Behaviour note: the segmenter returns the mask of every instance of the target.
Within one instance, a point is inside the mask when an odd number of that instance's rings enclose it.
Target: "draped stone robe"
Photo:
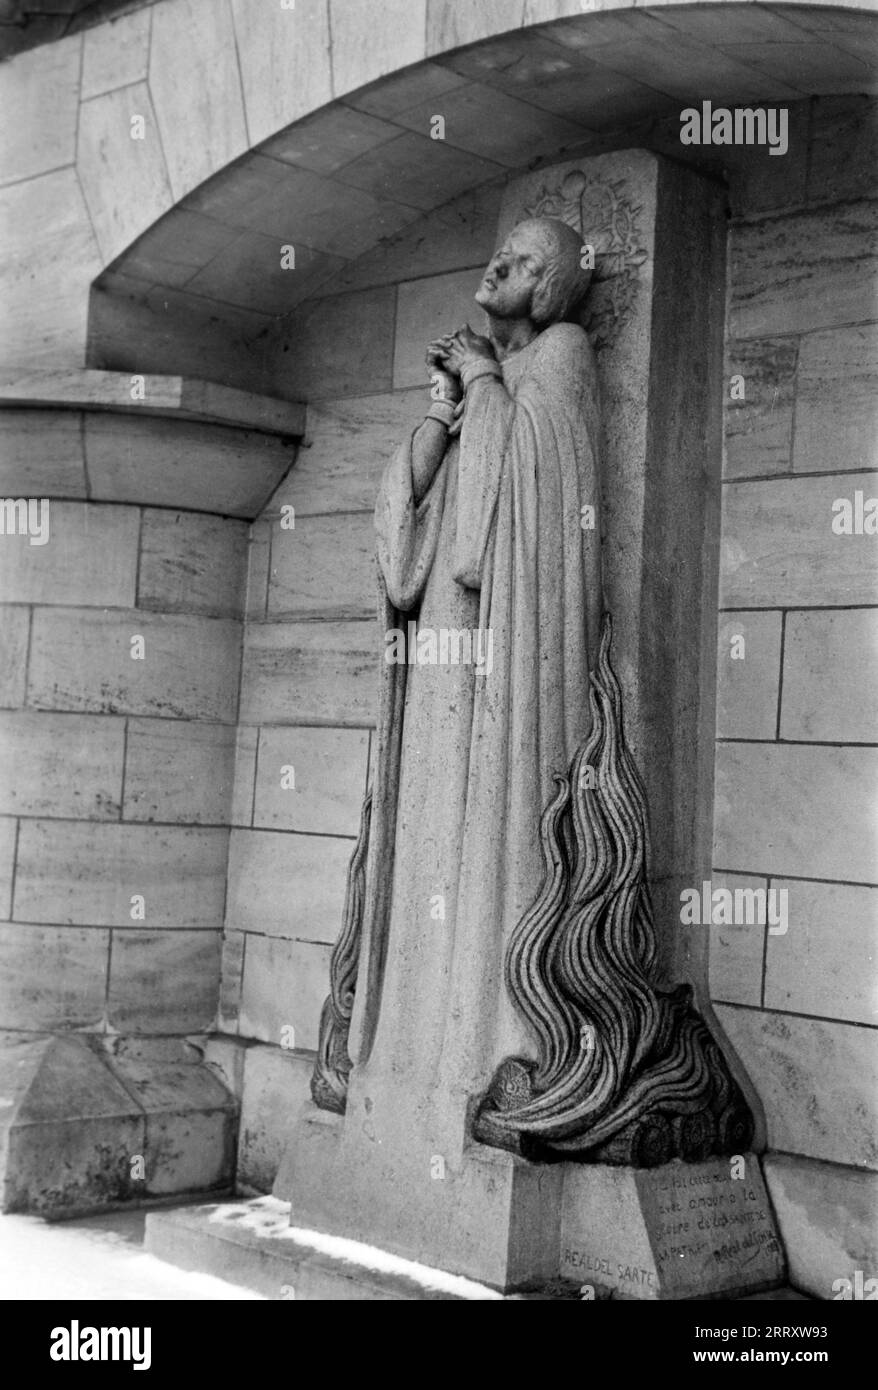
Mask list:
[[[601,608],[598,390],[594,354],[582,328],[556,323],[502,363],[502,380],[481,375],[468,387],[460,437],[450,439],[441,465],[420,503],[413,496],[411,442],[405,442],[384,473],[376,509],[379,575],[386,628],[490,630],[492,669],[479,675],[471,664],[383,664],[381,709],[362,940],[349,1048],[354,1064],[348,1114],[364,1105],[372,1135],[382,1143],[404,1126],[409,1144],[418,1137],[429,1152],[461,1154],[470,1099],[484,1092],[498,1063],[507,1055],[534,1055],[533,1043],[507,995],[502,974],[508,934],[537,894],[543,870],[538,833],[540,816],[554,792],[553,775],[563,773],[588,730],[588,670],[598,637]],[[582,507],[594,507],[595,529],[582,528]]]

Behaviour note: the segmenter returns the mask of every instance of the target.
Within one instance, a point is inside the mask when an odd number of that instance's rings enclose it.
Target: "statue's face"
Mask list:
[[[546,248],[543,240],[532,228],[514,228],[503,245],[492,257],[475,296],[476,302],[488,313],[497,318],[524,318],[530,316],[533,294],[546,268]]]

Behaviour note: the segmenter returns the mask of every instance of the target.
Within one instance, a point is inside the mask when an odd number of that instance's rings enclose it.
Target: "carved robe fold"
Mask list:
[[[405,1108],[427,1145],[448,1153],[463,1144],[468,1099],[484,1092],[499,1062],[507,1055],[533,1055],[533,1044],[506,994],[502,969],[509,934],[536,894],[542,875],[538,830],[541,813],[588,727],[588,671],[598,638],[601,609],[600,551],[599,410],[595,359],[584,330],[570,323],[550,327],[502,364],[502,379],[480,376],[468,388],[460,437],[451,439],[434,481],[419,504],[413,495],[410,441],[403,445],[385,472],[375,512],[384,629],[406,632],[481,631],[481,653],[490,652],[490,669],[479,675],[473,664],[383,662],[381,707],[362,938],[349,1050],[354,1063],[351,1092],[361,1099],[378,1095]]]

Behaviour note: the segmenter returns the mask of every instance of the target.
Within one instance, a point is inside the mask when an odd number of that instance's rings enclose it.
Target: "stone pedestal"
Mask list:
[[[758,1159],[751,1154],[692,1164],[676,1162],[652,1170],[615,1168],[599,1165],[567,1168],[564,1179],[560,1272],[566,1278],[579,1278],[596,1296],[638,1300],[666,1300],[737,1296],[778,1286],[786,1274],[783,1255]]]
[[[429,1165],[398,1148],[364,1154],[344,1135],[342,1118],[307,1105],[279,1172],[274,1193],[290,1195],[290,1225],[350,1239],[475,1280],[504,1293],[519,1290],[538,1291],[577,1280],[586,1297],[659,1300],[740,1296],[779,1286],[785,1275],[784,1258],[758,1160],[753,1154],[694,1163],[675,1162],[652,1170],[567,1163],[537,1164],[479,1144],[467,1146],[458,1165],[452,1168],[437,1154]]]
[[[345,1119],[306,1105],[278,1173],[274,1194],[291,1202],[290,1224],[348,1238],[505,1290],[551,1280],[557,1275],[562,1187],[562,1165],[534,1165],[501,1150],[472,1144],[457,1159],[417,1152],[401,1143],[382,1143],[377,1136],[361,1146],[345,1128]]]

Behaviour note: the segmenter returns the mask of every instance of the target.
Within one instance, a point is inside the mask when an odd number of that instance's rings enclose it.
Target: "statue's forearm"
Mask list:
[[[444,456],[448,438],[448,430],[445,424],[438,419],[428,416],[413,436],[411,454],[412,479],[415,502],[419,504],[429,488]]]

